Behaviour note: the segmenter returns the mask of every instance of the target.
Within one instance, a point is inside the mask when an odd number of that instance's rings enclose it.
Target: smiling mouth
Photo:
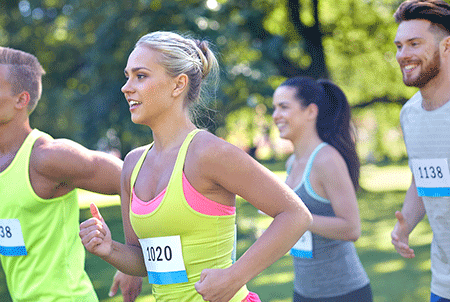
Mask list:
[[[130,109],[135,107],[143,103],[136,101],[132,100],[130,101],[129,102]]]
[[[406,64],[408,65],[404,65],[403,70],[407,73],[408,73],[416,69],[419,65],[420,64]]]

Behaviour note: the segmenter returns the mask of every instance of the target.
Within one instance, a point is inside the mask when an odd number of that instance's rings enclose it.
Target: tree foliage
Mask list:
[[[232,125],[238,115],[253,115],[252,108],[265,108],[267,122],[260,130],[270,128],[270,111],[273,91],[285,78],[302,75],[318,78],[330,78],[342,87],[354,108],[355,122],[363,135],[361,150],[363,158],[380,160],[386,157],[392,160],[400,159],[405,153],[400,144],[401,136],[394,134],[399,150],[394,157],[385,140],[385,133],[399,133],[397,114],[400,106],[413,94],[414,90],[405,88],[395,59],[395,48],[392,42],[396,28],[392,15],[399,0],[263,0],[243,1],[233,0],[186,0],[182,1],[140,0],[97,1],[91,0],[11,0],[2,2],[0,14],[0,44],[24,50],[37,56],[46,70],[43,96],[35,112],[31,115],[32,125],[50,133],[56,137],[69,137],[91,148],[97,148],[100,138],[106,136],[108,129],[113,129],[120,139],[122,153],[128,152],[131,148],[148,143],[151,138],[150,129],[134,124],[130,121],[128,107],[120,90],[125,81],[123,71],[128,56],[138,38],[146,33],[158,30],[169,30],[209,40],[218,54],[222,70],[220,83],[212,106],[216,111],[213,124],[203,119],[209,128],[225,138],[233,134]],[[248,142],[252,142],[255,134],[253,130],[243,134]],[[254,120],[249,116],[248,124]]]

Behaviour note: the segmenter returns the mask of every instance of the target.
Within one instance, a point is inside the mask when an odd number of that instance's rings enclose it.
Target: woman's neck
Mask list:
[[[181,145],[184,140],[189,133],[193,130],[197,128],[190,120],[187,116],[184,118],[180,118],[178,119],[174,118],[169,121],[165,123],[161,123],[157,125],[152,125],[151,129],[152,129],[154,143],[153,147],[155,151],[159,151],[163,152],[177,146]]]
[[[310,135],[305,135],[301,137],[300,137],[294,142],[293,143],[294,148],[294,152],[293,152],[296,158],[299,159],[305,157],[309,157],[310,155],[319,144],[323,142],[317,134],[312,134]]]

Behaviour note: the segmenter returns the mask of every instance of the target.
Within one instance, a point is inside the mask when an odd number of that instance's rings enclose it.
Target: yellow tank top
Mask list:
[[[182,254],[189,282],[164,285],[153,284],[153,293],[157,301],[179,301],[200,302],[204,301],[196,291],[194,285],[200,279],[200,275],[203,269],[222,269],[231,266],[235,229],[235,215],[213,216],[202,214],[192,209],[187,202],[183,192],[182,179],[183,168],[188,147],[192,139],[199,130],[198,129],[191,132],[186,138],[179,151],[177,158],[166,192],[160,205],[153,212],[143,215],[134,214],[131,210],[132,199],[130,196],[130,222],[139,239],[180,235]],[[131,178],[131,193],[140,169],[151,146],[150,144],[134,168]],[[247,286],[243,286],[230,301],[235,302],[244,300],[248,294]]]
[[[6,275],[8,288],[13,301],[67,302],[72,301],[98,301],[92,285],[84,269],[85,251],[78,234],[79,230],[79,211],[77,189],[63,196],[52,199],[43,199],[36,195],[31,185],[29,177],[29,166],[31,151],[36,140],[46,134],[35,129],[27,137],[10,165],[0,175],[0,219],[4,227],[19,222],[26,252],[26,255],[18,256],[8,256],[0,255],[1,263]],[[3,252],[8,251],[5,246]]]

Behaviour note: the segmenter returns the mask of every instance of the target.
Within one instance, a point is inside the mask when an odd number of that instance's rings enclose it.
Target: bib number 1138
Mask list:
[[[447,158],[441,158],[439,159],[412,159],[411,164],[418,195],[421,196],[437,197],[450,196],[450,174]]]
[[[427,166],[423,167],[419,166],[418,168],[420,176],[421,179],[425,178],[426,179],[433,178],[431,179],[438,178],[443,178],[442,168],[440,166],[432,167],[434,166],[425,167]]]

